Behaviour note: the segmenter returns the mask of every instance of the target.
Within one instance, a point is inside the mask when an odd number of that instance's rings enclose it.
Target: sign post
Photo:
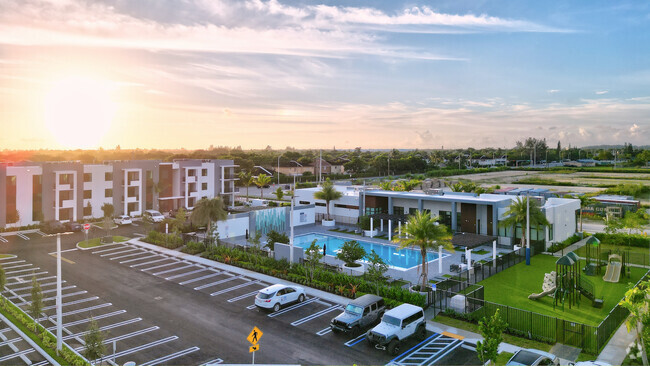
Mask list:
[[[84,227],[85,237],[86,244],[88,244],[88,237],[90,226],[91,225],[87,223],[82,227]]]
[[[252,353],[252,363],[254,366],[255,360],[255,352],[259,350],[260,347],[258,343],[263,334],[263,333],[259,328],[255,327],[254,327],[252,331],[248,334],[247,340],[253,345],[249,347],[249,353]]]

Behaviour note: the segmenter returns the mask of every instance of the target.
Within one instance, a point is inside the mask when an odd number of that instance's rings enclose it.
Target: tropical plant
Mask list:
[[[0,266],[0,297],[4,298],[3,299],[3,305],[5,300],[5,299],[1,294],[4,291],[6,283],[6,274],[1,264]]]
[[[480,332],[484,339],[483,341],[478,341],[476,345],[477,355],[479,359],[484,364],[489,361],[495,364],[498,356],[498,349],[500,344],[503,340],[503,332],[508,326],[501,318],[499,314],[499,309],[497,309],[491,318],[484,317],[478,322]]]
[[[213,244],[213,234],[212,223],[215,222],[215,229],[217,221],[226,219],[227,215],[225,210],[223,201],[220,196],[212,199],[204,198],[198,201],[194,207],[190,217],[192,224],[199,226],[207,225],[207,230],[206,232],[209,243]]]
[[[274,245],[276,242],[279,243],[289,244],[290,240],[288,236],[284,233],[280,233],[273,230],[266,234],[267,240],[267,244],[264,246],[268,247],[271,251],[274,251]]]
[[[451,242],[452,235],[446,226],[439,223],[439,217],[432,217],[428,211],[417,211],[414,215],[410,215],[406,224],[402,228],[402,236],[394,239],[393,242],[398,243],[400,249],[413,246],[419,248],[422,260],[421,267],[421,284],[419,287],[421,291],[426,291],[428,280],[427,251],[436,249],[440,246],[449,251],[455,251]]]
[[[175,217],[174,218],[170,220],[171,231],[176,232],[181,232],[186,223],[188,215],[186,210],[184,207],[180,207],[176,213]]]
[[[83,355],[90,361],[99,359],[103,357],[106,352],[106,348],[104,344],[105,335],[99,328],[97,323],[95,319],[91,317],[89,325],[88,330],[84,337],[84,350]]]
[[[43,297],[41,288],[35,276],[32,278],[31,301],[29,308],[29,313],[32,317],[37,323],[43,310]]]
[[[498,224],[502,227],[515,229],[520,224],[522,228],[522,237],[520,242],[522,246],[526,243],[530,247],[526,236],[527,202],[530,201],[530,205],[529,209],[530,215],[530,227],[544,227],[550,225],[544,214],[541,210],[540,206],[537,200],[526,197],[519,197],[513,200],[504,214],[505,218]]]
[[[248,202],[249,198],[249,186],[253,184],[255,184],[255,178],[253,177],[251,172],[245,171],[243,170],[239,172],[239,176],[240,182],[246,186],[246,199]]]
[[[650,290],[650,281],[643,281],[633,288],[627,291],[623,299],[619,304],[620,305],[630,311],[630,315],[626,320],[626,326],[629,334],[632,330],[636,330],[636,340],[637,344],[641,349],[643,365],[648,366],[647,350],[642,336],[644,333],[644,326],[650,323],[650,314],[649,310],[650,306],[650,300],[648,297],[648,293]]]
[[[336,256],[339,259],[343,261],[347,267],[357,267],[361,265],[355,262],[361,259],[366,256],[366,252],[364,248],[355,240],[349,240],[344,242]]]
[[[270,184],[271,182],[271,177],[264,174],[259,174],[255,179],[255,184],[259,189],[260,187],[261,198],[263,198],[264,188],[266,186]]]
[[[101,207],[101,209],[103,212],[104,217],[112,218],[114,214],[114,207],[112,204],[108,203],[104,203]]]
[[[304,253],[307,260],[308,261],[307,265],[309,277],[310,281],[313,281],[314,276],[314,272],[316,268],[319,264],[324,255],[321,250],[323,249],[315,243],[317,243],[317,239],[314,239],[308,248],[305,249]]]
[[[372,249],[370,253],[366,257],[368,262],[368,266],[366,272],[366,276],[368,279],[376,284],[376,293],[379,294],[379,287],[380,283],[384,280],[384,275],[386,271],[390,268],[381,257]]]
[[[322,184],[321,190],[314,193],[314,198],[326,201],[326,205],[327,215],[328,220],[331,220],[330,215],[330,203],[331,201],[340,199],[342,197],[342,193],[334,188],[334,185],[329,178]]]
[[[247,240],[253,253],[256,254],[260,254],[261,250],[261,241],[262,233],[258,231],[254,231],[256,232],[250,236]],[[257,260],[258,256],[256,255],[252,257],[256,258],[255,259],[254,261],[255,263],[259,262]]]
[[[274,193],[276,196],[278,200],[282,200],[283,196],[284,198],[284,193],[281,187],[277,187],[276,191]]]

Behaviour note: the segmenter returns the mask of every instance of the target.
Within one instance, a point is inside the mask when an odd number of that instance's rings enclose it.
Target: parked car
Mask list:
[[[570,365],[579,366],[613,366],[608,363],[601,361],[593,360],[595,361],[583,361],[572,364],[570,362]]]
[[[159,211],[153,210],[145,210],[143,214],[143,219],[148,219],[152,222],[157,223],[162,222],[165,218]]]
[[[117,216],[114,220],[115,224],[120,225],[125,225],[132,224],[132,219],[130,216],[126,215],[119,215],[121,216]]]
[[[521,365],[533,366],[542,365],[559,365],[559,358],[556,356],[547,352],[542,351],[534,349],[521,349],[514,354],[506,364],[507,366],[510,365],[516,366]]]
[[[58,221],[54,220],[49,220],[51,221],[45,221],[45,222],[41,224],[41,231],[42,231],[47,234],[51,234],[62,233],[66,231],[66,229],[62,223]]]
[[[386,349],[390,355],[397,355],[400,351],[402,342],[415,335],[419,340],[424,340],[426,336],[426,323],[423,308],[409,304],[403,304],[385,312],[380,323],[366,333],[366,338],[371,345],[378,349]]]
[[[343,312],[331,320],[330,327],[334,333],[348,333],[355,337],[361,334],[362,331],[375,324],[382,316],[385,311],[384,299],[382,297],[370,294],[366,294],[354,300],[347,304]]]
[[[306,297],[303,287],[293,286],[289,286],[280,284],[276,284],[265,288],[259,291],[255,298],[255,305],[259,308],[276,311],[280,310],[284,306],[292,303],[304,301]]]
[[[82,230],[83,229],[83,225],[79,223],[71,221],[70,222],[66,222],[63,227],[67,230],[65,231],[77,232]]]

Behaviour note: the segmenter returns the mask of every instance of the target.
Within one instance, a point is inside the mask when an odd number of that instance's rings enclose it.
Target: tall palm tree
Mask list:
[[[271,177],[266,175],[267,174],[259,174],[255,179],[255,183],[260,189],[261,194],[261,198],[263,198],[263,190],[264,186],[269,185],[271,182]]]
[[[245,171],[243,170],[239,172],[239,176],[240,182],[246,186],[246,201],[250,200],[249,199],[248,197],[249,195],[249,186],[255,183],[255,178],[253,177],[251,172]]]
[[[441,246],[446,250],[451,252],[455,251],[451,242],[452,235],[446,226],[439,223],[439,216],[433,217],[429,212],[417,211],[414,215],[410,215],[407,223],[402,229],[402,236],[395,239],[392,241],[398,244],[400,249],[413,246],[419,247],[422,260],[421,269],[421,276],[422,282],[419,290],[424,291],[427,287],[428,277],[427,252],[429,249],[434,250]]]
[[[522,237],[520,243],[523,246],[525,242],[530,249],[530,246],[526,237],[527,203],[529,197],[519,197],[512,201],[507,210],[504,214],[505,218],[498,223],[502,227],[516,229],[517,225],[521,225],[522,229]],[[541,227],[549,226],[550,224],[542,211],[537,200],[533,199],[530,202],[530,227]]]
[[[204,198],[198,201],[194,207],[190,217],[192,224],[199,226],[206,225],[208,238],[212,243],[212,222],[226,219],[227,215],[226,211],[224,208],[224,203],[221,197],[217,197],[212,199]]]
[[[327,220],[330,220],[330,201],[336,200],[342,198],[342,193],[334,188],[334,185],[329,178],[322,184],[321,190],[314,193],[314,198],[324,200],[326,201]]]

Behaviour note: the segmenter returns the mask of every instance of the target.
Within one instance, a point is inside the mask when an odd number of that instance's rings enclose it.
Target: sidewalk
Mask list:
[[[628,345],[634,341],[636,337],[636,331],[628,332],[625,323],[623,323],[611,338],[596,360],[605,362],[611,365],[621,365],[627,355],[626,350]]]

